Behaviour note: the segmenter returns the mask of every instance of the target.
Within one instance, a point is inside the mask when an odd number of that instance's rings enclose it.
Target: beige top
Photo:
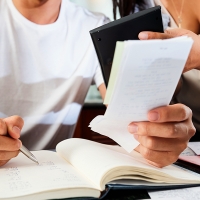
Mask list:
[[[199,130],[200,132],[200,71],[195,69],[194,69],[187,72],[182,75],[182,86],[180,91],[177,95],[174,100],[175,103],[182,103],[186,105],[192,109],[193,113],[193,122],[198,132]],[[167,10],[164,6],[160,0],[154,0],[154,2],[156,5],[160,5],[162,9],[162,12],[168,14],[170,17],[170,22],[169,27],[174,28],[178,28],[178,27],[175,21]]]

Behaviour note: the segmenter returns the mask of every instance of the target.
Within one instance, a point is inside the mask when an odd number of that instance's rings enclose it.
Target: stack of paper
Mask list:
[[[193,43],[191,38],[185,36],[166,40],[154,40],[138,41],[140,40],[131,41],[117,42],[115,52],[109,83],[105,100],[105,104],[109,104],[104,116],[97,116],[89,125],[93,131],[109,137],[118,143],[126,150],[130,152],[139,144],[128,131],[127,127],[131,122],[138,121],[147,121],[147,114],[151,109],[169,104],[184,67]]]

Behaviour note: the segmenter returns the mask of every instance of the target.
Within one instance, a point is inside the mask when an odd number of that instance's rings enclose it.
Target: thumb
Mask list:
[[[189,33],[190,31],[183,29],[177,28],[175,29],[169,29],[165,30],[165,33],[153,32],[146,31],[140,32],[138,36],[140,40],[157,39],[167,39],[176,37],[185,35],[189,35]]]
[[[10,116],[12,117],[4,118],[3,121],[5,122],[7,130],[7,134],[9,134],[12,138],[17,139],[21,136],[20,135],[22,128],[24,124],[24,122],[22,118],[18,116]]]

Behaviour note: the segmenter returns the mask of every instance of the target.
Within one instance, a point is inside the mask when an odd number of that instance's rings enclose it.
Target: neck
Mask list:
[[[16,8],[24,17],[33,22],[37,24],[41,24],[42,25],[54,23],[57,19],[59,15],[60,10],[61,0],[13,0],[13,2]]]

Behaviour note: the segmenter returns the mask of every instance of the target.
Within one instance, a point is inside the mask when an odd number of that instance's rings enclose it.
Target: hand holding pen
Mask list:
[[[17,156],[19,152],[19,150],[23,151],[24,155],[25,153],[27,157],[31,157],[32,156],[26,148],[23,148],[21,141],[19,139],[21,130],[24,124],[24,122],[22,118],[18,116],[11,116],[11,117],[0,119],[0,166],[2,166],[5,164],[11,159]],[[32,160],[35,162],[37,162],[37,160],[34,161],[34,156]],[[9,135],[10,137],[6,136]]]

